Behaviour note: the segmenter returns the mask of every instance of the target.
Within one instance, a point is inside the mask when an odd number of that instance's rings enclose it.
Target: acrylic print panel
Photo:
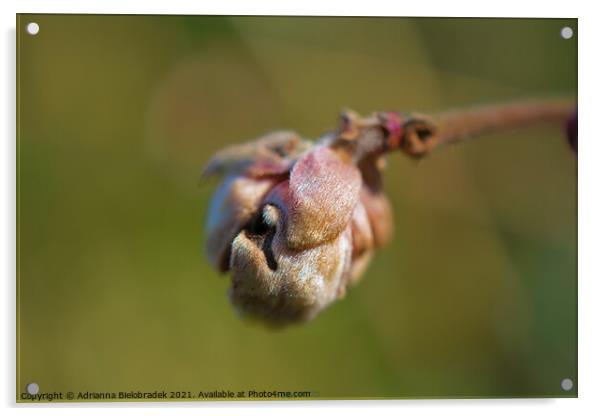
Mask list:
[[[485,19],[70,15],[23,15],[18,15],[18,296],[17,401],[271,400],[496,397],[577,397],[576,97],[577,19]]]

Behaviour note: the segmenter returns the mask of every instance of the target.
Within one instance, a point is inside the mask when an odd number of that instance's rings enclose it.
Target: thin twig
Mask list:
[[[494,105],[468,110],[444,113],[438,116],[435,147],[442,145],[461,141],[488,133],[521,127],[542,122],[567,122],[570,117],[575,110],[575,100],[563,100],[531,101]]]
[[[462,110],[452,111],[430,116],[414,113],[401,114],[397,113],[378,113],[366,118],[362,118],[352,111],[344,111],[341,115],[342,124],[330,139],[332,147],[338,148],[351,155],[355,161],[360,161],[366,157],[386,153],[399,149],[414,158],[424,157],[439,147],[492,133],[518,128],[545,122],[559,122],[566,123],[576,111],[574,99],[555,99],[553,100],[535,100],[498,104]]]

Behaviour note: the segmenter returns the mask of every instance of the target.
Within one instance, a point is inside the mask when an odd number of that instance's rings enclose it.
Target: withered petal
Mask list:
[[[252,165],[259,161],[261,161],[267,164],[271,163],[278,164],[285,159],[293,160],[306,150],[311,146],[311,142],[301,139],[294,131],[281,131],[271,132],[252,141],[242,144],[229,146],[215,154],[207,164],[203,170],[202,177],[208,177],[213,175],[228,174],[239,174],[243,173]]]

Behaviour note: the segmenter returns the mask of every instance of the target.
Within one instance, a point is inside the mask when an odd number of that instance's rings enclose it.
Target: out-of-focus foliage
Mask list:
[[[559,29],[570,24],[577,33],[576,20],[539,20],[133,16],[23,15],[19,16],[18,259],[18,392],[33,380],[45,391],[76,391],[242,389],[310,390],[320,397],[513,396],[575,395],[559,390],[562,378],[576,378],[576,159],[563,138],[563,128],[537,127],[448,148],[418,163],[399,154],[390,156],[385,181],[394,209],[396,232],[392,243],[375,257],[362,282],[314,321],[279,332],[239,320],[225,298],[228,283],[213,271],[202,251],[203,222],[214,183],[198,183],[201,168],[215,150],[285,127],[311,138],[335,126],[338,109],[435,111],[463,105],[526,97],[576,93],[576,39],[562,40]],[[42,28],[36,37],[25,34],[24,25],[33,20]]]

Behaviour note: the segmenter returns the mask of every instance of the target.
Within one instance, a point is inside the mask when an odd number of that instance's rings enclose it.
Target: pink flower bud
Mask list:
[[[228,163],[234,167],[215,193],[211,203],[207,225],[208,234],[207,251],[214,266],[222,271],[230,271],[233,283],[229,291],[230,301],[243,316],[254,317],[275,325],[279,325],[311,319],[325,307],[344,295],[347,286],[359,278],[370,261],[374,248],[384,244],[390,236],[391,218],[388,202],[382,193],[371,191],[363,184],[362,173],[350,160],[326,145],[316,145],[293,159],[286,154],[276,158],[271,153],[268,159],[252,144],[246,147],[253,150],[252,160],[245,162],[242,157]],[[211,166],[222,169],[225,164],[213,161]]]

